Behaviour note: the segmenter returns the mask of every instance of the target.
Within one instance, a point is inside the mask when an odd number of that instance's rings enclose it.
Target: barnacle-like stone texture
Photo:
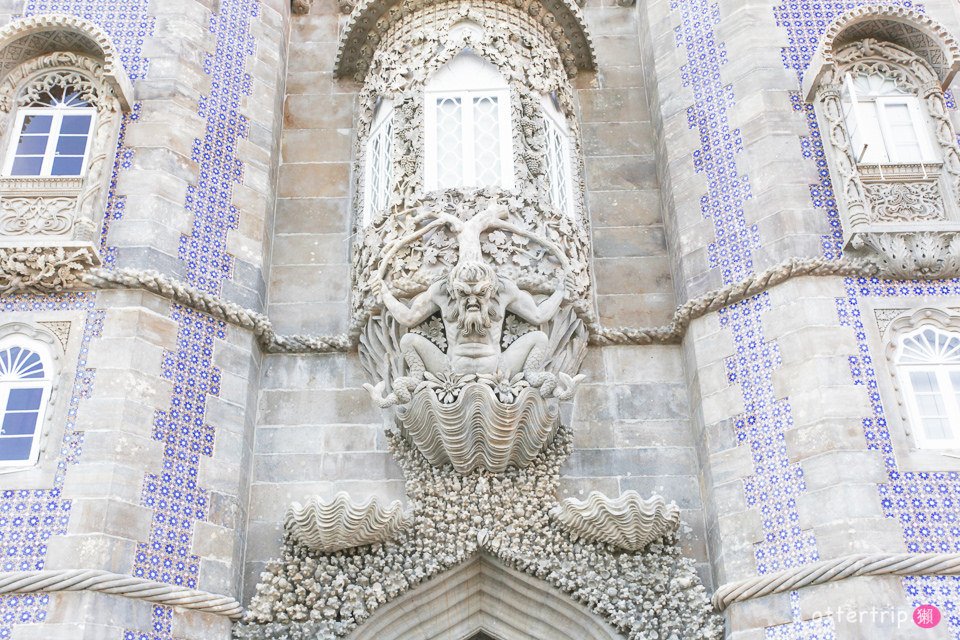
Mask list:
[[[312,497],[305,505],[293,503],[287,512],[285,519],[285,529],[293,540],[315,552],[327,553],[381,542],[391,538],[406,522],[401,501],[395,501],[384,508],[375,497],[362,504],[353,503],[347,493],[341,491],[329,502]]]
[[[403,431],[432,465],[452,464],[457,472],[467,474],[480,467],[496,473],[505,471],[509,465],[524,467],[539,455],[557,430],[559,417],[557,401],[543,399],[538,391],[527,386],[518,390],[515,398],[503,398],[512,402],[503,402],[491,385],[474,382],[461,387],[452,403],[443,403],[434,388],[426,388],[416,393],[410,405],[397,408],[397,418]]]
[[[612,499],[595,490],[583,501],[573,498],[564,499],[550,514],[570,532],[590,541],[608,544],[632,552],[639,551],[654,541],[674,534],[680,526],[680,511],[675,504],[668,504],[661,496],[655,495],[646,500],[634,491],[627,491],[617,498]]]
[[[413,510],[413,524],[385,543],[332,554],[317,554],[288,536],[283,557],[267,566],[243,620],[234,628],[234,637],[241,640],[310,640],[342,638],[387,602],[483,551],[497,562],[546,582],[601,616],[628,640],[659,638],[709,640],[722,638],[722,627],[695,572],[693,560],[682,557],[676,534],[670,534],[637,553],[624,552],[612,546],[575,538],[548,516],[556,505],[560,465],[570,453],[570,433],[561,427],[546,451],[525,468],[511,468],[499,475],[480,469],[462,476],[448,467],[434,467],[400,436],[390,435],[391,446],[407,480],[407,491]]]

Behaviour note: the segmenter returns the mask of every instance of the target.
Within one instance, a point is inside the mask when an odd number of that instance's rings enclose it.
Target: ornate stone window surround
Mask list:
[[[514,161],[514,184],[521,190],[524,182],[531,182],[531,170],[542,184],[543,196],[549,197],[549,189],[544,176],[543,156],[546,151],[544,111],[541,106],[542,95],[557,96],[558,118],[564,118],[568,131],[573,215],[583,221],[583,172],[579,130],[565,69],[547,34],[538,34],[539,46],[532,48],[541,59],[535,64],[529,64],[520,51],[514,51],[514,45],[496,32],[506,28],[479,8],[452,4],[446,14],[435,10],[436,17],[426,36],[422,25],[395,25],[385,38],[367,76],[361,93],[357,126],[357,149],[358,165],[354,173],[357,217],[361,227],[381,216],[383,212],[366,213],[368,171],[366,154],[378,105],[387,100],[393,103],[393,192],[391,206],[402,203],[407,207],[426,192],[426,163],[422,160],[429,143],[426,139],[426,84],[444,66],[466,50],[497,68],[509,86],[509,113],[511,144]]]
[[[946,471],[960,471],[960,447],[956,450],[933,449],[921,447],[916,436],[910,405],[905,397],[897,364],[897,352],[902,337],[925,326],[930,326],[950,332],[960,332],[960,306],[927,306],[905,309],[901,307],[890,306],[891,302],[863,300],[864,326],[873,349],[878,388],[888,426],[893,452],[901,469],[905,471],[927,471],[931,469]],[[868,322],[866,317],[884,317],[884,321]]]
[[[587,263],[589,226],[584,213],[582,151],[572,92],[564,65],[542,25],[500,3],[479,0],[469,7],[451,2],[392,23],[375,56],[359,98],[354,194],[358,240],[353,247],[355,322],[362,322],[363,312],[375,303],[365,283],[379,266],[382,244],[402,218],[415,216],[418,210],[450,206],[446,201],[465,207],[476,198],[481,209],[491,198],[501,200],[533,224],[571,225],[570,250],[583,255],[575,263],[578,271],[577,306],[587,317],[593,314]],[[429,192],[424,187],[425,84],[438,70],[466,49],[496,67],[509,85],[510,115],[515,185],[511,191],[497,188]],[[365,218],[366,150],[378,101],[390,100],[394,106],[392,192],[388,208]],[[546,140],[542,96],[555,94],[559,112],[568,125],[572,199],[571,213],[554,212],[533,214],[532,210],[553,209],[545,166]],[[524,206],[532,209],[528,215],[519,213]]]
[[[4,245],[22,245],[25,238],[43,246],[60,245],[72,246],[85,245],[94,251],[98,241],[110,173],[114,158],[121,120],[121,102],[106,79],[103,64],[87,56],[69,52],[58,52],[43,55],[23,63],[7,75],[0,83],[0,134],[3,138],[2,149],[8,153],[12,143],[11,138],[19,134],[16,125],[19,109],[27,107],[46,86],[69,86],[78,91],[96,111],[82,175],[56,177],[0,176],[0,231]]]
[[[878,267],[883,275],[896,278],[943,278],[960,276],[960,160],[956,132],[946,107],[944,92],[960,68],[960,45],[947,30],[926,15],[905,7],[864,5],[842,14],[827,29],[803,79],[802,96],[815,106],[843,231],[844,253],[848,258]],[[845,95],[850,95],[851,77],[876,73],[891,79],[914,108],[914,121],[926,126],[931,147],[922,162],[885,163],[859,162],[844,112]]]
[[[8,322],[0,325],[0,351],[15,345],[21,345],[41,355],[49,383],[49,392],[45,392],[37,427],[38,433],[33,459],[29,462],[0,464],[0,474],[17,473],[29,487],[45,486],[57,471],[52,467],[58,453],[58,447],[50,447],[51,443],[58,443],[61,436],[67,410],[60,391],[69,374],[64,368],[64,344],[54,330],[60,331],[65,341],[69,334],[71,323],[60,321],[49,323]]]
[[[834,177],[835,193],[841,206],[845,241],[855,249],[861,241],[858,235],[875,231],[909,231],[921,228],[933,230],[960,230],[960,210],[957,203],[960,190],[960,159],[954,130],[947,114],[943,91],[933,71],[923,59],[898,45],[867,39],[846,46],[835,55],[839,66],[824,77],[816,91],[816,111],[826,130],[824,137],[829,149],[828,158]],[[922,106],[921,123],[926,126],[935,146],[937,161],[905,163],[870,163],[858,161],[847,123],[844,118],[845,84],[850,84],[849,76],[877,74],[893,79],[900,90],[918,98]]]

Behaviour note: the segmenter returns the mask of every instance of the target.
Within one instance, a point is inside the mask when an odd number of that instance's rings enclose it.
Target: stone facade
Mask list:
[[[960,10],[955,1],[715,0],[451,2],[413,0],[0,0],[0,150],[8,151],[23,84],[41,69],[84,69],[100,122],[86,174],[67,181],[0,179],[0,351],[17,335],[49,346],[51,375],[33,463],[0,466],[0,638],[171,640],[246,638],[558,638],[725,637],[733,639],[960,638],[960,451],[921,446],[898,365],[898,338],[928,325],[950,333],[960,327],[960,79]],[[509,102],[512,188],[428,190],[425,100],[432,76],[464,51],[496,67]],[[847,76],[880,66],[896,77],[930,126],[932,155],[912,163],[863,163],[845,109]],[[475,303],[493,308],[495,365],[452,355],[471,326],[456,328],[460,285],[499,291]],[[366,216],[368,138],[386,101],[394,112],[391,186],[383,209]],[[563,212],[552,196],[541,97],[568,127],[570,199]],[[943,618],[932,631],[911,619],[920,605],[935,605]]]

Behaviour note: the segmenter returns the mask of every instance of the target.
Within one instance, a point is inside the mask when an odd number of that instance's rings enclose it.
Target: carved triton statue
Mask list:
[[[573,378],[561,373],[560,378],[544,370],[549,346],[548,334],[537,329],[515,339],[505,350],[501,348],[504,315],[509,311],[535,327],[551,321],[559,310],[568,287],[572,289],[571,275],[566,271],[552,295],[540,302],[507,278],[501,277],[481,258],[480,235],[491,227],[507,228],[524,233],[506,222],[506,207],[491,204],[488,209],[465,222],[449,214],[437,213],[439,223],[449,225],[457,235],[459,246],[459,259],[448,275],[414,297],[408,305],[396,298],[384,284],[379,273],[371,284],[372,290],[381,296],[386,309],[402,327],[415,328],[439,311],[442,317],[448,349],[446,353],[424,336],[408,332],[401,337],[400,350],[407,367],[407,374],[394,380],[391,395],[383,396],[384,383],[365,386],[381,407],[408,402],[412,392],[423,379],[425,373],[463,375],[473,374],[511,376],[520,373],[530,386],[539,389],[543,397],[568,397],[580,376]]]

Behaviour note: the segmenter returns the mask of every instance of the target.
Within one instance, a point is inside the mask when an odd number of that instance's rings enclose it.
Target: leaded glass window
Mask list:
[[[931,326],[927,326],[903,336],[898,347],[896,363],[898,375],[916,437],[918,446],[930,448],[950,448],[960,446],[960,334],[944,331]]]
[[[555,100],[552,96],[542,99],[545,132],[545,171],[549,189],[550,202],[556,208],[568,216],[572,216],[573,204],[573,196],[569,132],[566,121]]]
[[[15,130],[19,134],[11,140],[5,163],[4,174],[10,176],[49,177],[78,177],[83,175],[87,162],[96,109],[84,99],[79,91],[67,86],[56,85],[39,94],[28,105],[20,107],[16,113]]]
[[[371,222],[376,214],[388,206],[392,187],[393,119],[392,101],[383,100],[378,107],[366,146],[366,155],[365,190],[363,224]]]
[[[514,187],[509,87],[494,66],[471,53],[464,51],[437,73],[426,86],[425,179],[427,190],[454,188]]]
[[[858,73],[845,76],[843,95],[844,116],[854,149],[854,156],[860,164],[894,164],[932,162],[936,160],[927,125],[919,99],[896,82],[894,78],[878,73]]]
[[[0,466],[28,465],[37,459],[43,419],[51,388],[51,372],[43,349],[33,344],[14,339],[5,341],[0,349],[0,407],[2,411],[2,421],[0,425]]]

